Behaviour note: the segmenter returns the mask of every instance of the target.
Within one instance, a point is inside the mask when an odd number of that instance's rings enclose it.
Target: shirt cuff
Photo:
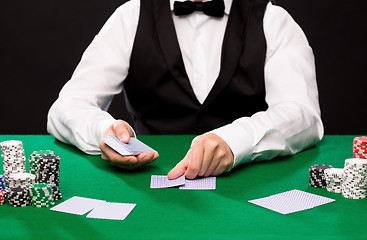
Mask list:
[[[243,133],[244,129],[242,128],[244,127],[237,124],[229,124],[222,127],[215,129],[209,132],[215,134],[223,139],[228,145],[232,151],[234,158],[234,163],[232,168],[238,165],[243,163],[250,162],[253,150],[254,143],[253,142],[254,137],[252,132],[250,128],[246,133]]]

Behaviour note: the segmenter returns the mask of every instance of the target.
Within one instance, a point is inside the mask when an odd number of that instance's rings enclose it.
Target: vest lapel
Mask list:
[[[152,0],[154,7],[154,13],[156,22],[156,26],[158,38],[160,43],[162,52],[171,73],[174,77],[188,93],[192,99],[199,103],[194,93],[186,72],[181,52],[179,46],[175,29],[171,13],[169,0]]]
[[[242,52],[238,50],[242,50],[245,41],[246,31],[246,27],[248,20],[250,14],[254,4],[255,0],[233,0],[225,33],[223,41],[221,63],[221,68],[217,79],[212,89],[203,104],[203,108],[210,103],[228,84],[232,78],[238,64],[239,58]]]

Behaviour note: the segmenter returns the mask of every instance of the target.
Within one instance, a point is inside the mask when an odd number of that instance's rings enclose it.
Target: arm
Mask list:
[[[320,116],[314,57],[312,51],[304,34],[300,28],[286,11],[279,7],[269,4],[264,19],[264,29],[268,47],[265,65],[265,76],[266,100],[269,106],[268,110],[264,112],[259,112],[250,117],[241,118],[226,126],[213,132],[219,135],[230,145],[235,157],[234,165],[255,160],[268,160],[278,156],[291,155],[313,145],[323,137],[323,127]],[[242,134],[234,134],[240,132]]]
[[[323,137],[323,126],[321,121],[313,53],[303,32],[286,11],[279,7],[269,4],[264,17],[264,30],[267,43],[267,55],[265,65],[266,100],[269,107],[266,111],[257,113],[250,117],[244,117],[236,120],[230,124],[214,130],[210,133],[202,135],[194,140],[186,157],[168,174],[169,178],[175,178],[184,173],[187,177],[192,178],[199,176],[218,175],[239,164],[256,160],[268,160],[278,156],[294,154],[313,145]],[[215,165],[215,170],[211,171]],[[193,156],[200,156],[199,158]]]
[[[129,1],[116,10],[106,23],[85,52],[71,79],[65,85],[61,91],[58,98],[49,110],[47,128],[49,133],[53,135],[59,140],[76,146],[83,151],[90,154],[100,154],[99,144],[105,131],[115,122],[114,118],[106,112],[110,103],[115,95],[121,92],[122,88],[122,83],[128,72],[129,62],[134,37],[136,30],[139,12],[139,1]]]

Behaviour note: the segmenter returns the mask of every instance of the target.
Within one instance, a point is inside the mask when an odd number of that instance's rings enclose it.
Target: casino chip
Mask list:
[[[342,190],[341,192],[344,197],[351,199],[362,199],[367,197],[367,159],[354,158],[350,158],[345,160],[344,171],[344,176],[342,186]]]
[[[7,194],[5,190],[0,190],[0,206],[4,204],[5,202],[5,200],[7,196]]]
[[[56,201],[61,199],[62,195],[59,188],[60,180],[59,181],[60,171],[60,162],[61,158],[59,156],[55,155],[43,155],[45,156],[40,156],[37,161],[37,178],[39,183],[47,183],[51,185],[53,193],[54,200]]]
[[[54,205],[55,204],[52,187],[51,184],[43,183],[34,183],[36,184],[31,184],[29,187],[30,200],[32,205],[36,207],[42,208],[43,207],[50,207]]]
[[[314,165],[309,168],[309,185],[313,187],[322,188],[326,188],[327,185],[326,180],[324,175],[324,171],[325,169],[334,168],[330,165]]]
[[[344,174],[344,169],[340,168],[328,168],[324,170],[324,174],[326,183],[326,190],[330,192],[341,193],[342,189],[342,185]]]
[[[29,163],[29,173],[33,174],[37,177],[37,163],[38,159],[40,156],[49,155],[54,155],[54,151],[48,150],[38,150],[40,151],[35,151],[30,155],[28,159]],[[37,182],[37,178],[36,179]]]
[[[367,137],[363,136],[362,137],[358,137],[354,138],[353,143],[353,156],[354,158],[367,159]]]

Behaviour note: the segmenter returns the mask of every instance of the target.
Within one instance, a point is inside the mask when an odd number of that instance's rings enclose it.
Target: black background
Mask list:
[[[75,0],[46,0],[30,1],[20,0],[18,1],[3,1],[0,11],[1,48],[0,59],[1,80],[0,91],[0,134],[46,134],[46,123],[48,110],[57,97],[59,91],[72,74],[85,49],[111,14],[125,0]],[[285,8],[302,28],[306,34],[315,54],[322,115],[326,134],[355,134],[362,135],[367,133],[366,107],[367,101],[365,95],[367,88],[364,71],[367,66],[365,58],[367,52],[365,31],[366,19],[363,7],[362,1],[337,0],[277,0],[277,4]],[[115,97],[110,110],[115,118],[126,118],[121,95]]]

